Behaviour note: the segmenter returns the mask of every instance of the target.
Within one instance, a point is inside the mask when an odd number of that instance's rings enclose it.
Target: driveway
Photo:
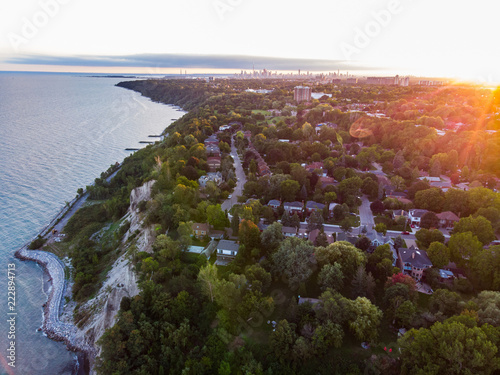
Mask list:
[[[373,214],[370,208],[370,202],[367,197],[366,195],[363,195],[361,199],[362,203],[359,209],[360,225],[361,227],[366,226],[366,227],[369,233],[375,224],[374,221]]]
[[[234,161],[235,172],[237,178],[236,185],[231,197],[223,202],[221,206],[222,210],[227,210],[229,211],[234,204],[238,203],[238,197],[242,195],[243,188],[246,181],[246,176],[243,169],[237,150],[234,143],[234,136],[231,142],[231,151],[230,155],[231,155]]]

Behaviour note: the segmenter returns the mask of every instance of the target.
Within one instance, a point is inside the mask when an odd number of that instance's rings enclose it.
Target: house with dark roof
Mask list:
[[[224,265],[230,262],[234,259],[237,254],[239,249],[239,245],[237,242],[228,240],[220,240],[216,247],[217,255],[217,260],[215,264]]]
[[[428,212],[428,210],[422,209],[411,209],[413,210],[409,210],[409,215],[408,217],[412,225],[417,226],[415,227],[420,227],[420,225],[421,219],[424,214]]]
[[[310,231],[308,236],[308,240],[314,244],[315,244],[317,238],[320,233],[320,231],[319,229],[315,229],[311,231]],[[327,240],[328,244],[334,243],[335,241],[335,237],[334,237],[332,232],[326,232],[325,230],[324,234],[325,233]]]
[[[405,248],[398,248],[398,260],[397,265],[403,273],[411,276],[418,281],[420,281],[423,275],[423,271],[428,268],[432,267],[432,263],[429,258],[425,250],[421,250],[413,246],[412,245],[409,249]]]
[[[270,200],[267,205],[272,208],[275,209],[279,208],[281,204],[282,203],[278,200]]]
[[[315,211],[318,210],[324,210],[322,209],[326,206],[324,204],[318,203],[314,201],[307,201],[305,207],[307,213],[310,214]]]
[[[451,228],[455,225],[453,224],[457,222],[460,220],[458,216],[454,213],[450,211],[446,211],[435,215],[439,220],[439,226],[447,228]]]
[[[291,227],[283,226],[282,229],[282,233],[284,237],[296,237],[297,233],[297,228],[295,227]]]
[[[303,203],[301,202],[296,201],[292,202],[284,202],[284,210],[288,212],[290,214],[294,214],[295,212],[300,213],[304,212],[303,211]]]

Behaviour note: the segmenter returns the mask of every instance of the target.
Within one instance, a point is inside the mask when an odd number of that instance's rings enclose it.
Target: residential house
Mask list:
[[[442,227],[447,228],[451,228],[455,225],[453,224],[457,222],[460,220],[458,216],[452,212],[450,211],[446,211],[435,215],[438,217],[439,221],[439,226]]]
[[[432,267],[432,263],[428,257],[426,251],[416,248],[413,246],[408,249],[406,248],[398,248],[398,259],[397,266],[401,269],[403,273],[411,276],[418,281],[422,280],[423,271],[428,268]]]
[[[307,214],[311,214],[313,212],[317,210],[324,210],[322,209],[326,206],[324,204],[318,203],[314,201],[307,201],[305,207]]]
[[[216,157],[220,157],[221,155],[219,147],[215,145],[207,145],[206,147],[206,151],[207,155],[210,155]]]
[[[219,157],[208,157],[207,160],[207,162],[210,172],[216,172],[221,166],[221,158]]]
[[[404,210],[393,210],[392,214],[392,218],[395,220],[396,220],[401,217],[409,218],[408,217],[408,212]]]
[[[394,242],[391,237],[387,236],[388,235],[385,236],[381,233],[374,231],[369,233],[368,232],[367,236],[371,241],[372,247],[376,248],[376,247],[387,244],[394,246]]]
[[[327,177],[321,176],[319,179],[319,180],[321,183],[322,189],[324,189],[328,186],[335,186],[336,184],[336,182],[334,178],[332,177]]]
[[[217,253],[217,260],[216,264],[224,265],[228,263],[234,259],[237,254],[239,249],[239,245],[237,242],[229,240],[220,240],[216,247]]]
[[[284,237],[296,237],[297,235],[297,228],[295,227],[291,227],[283,226],[282,229],[282,233]]]
[[[320,231],[319,229],[315,229],[310,232],[309,231],[308,240],[314,244],[315,244],[317,237],[320,233]],[[332,232],[324,232],[326,236],[329,245],[330,244],[335,242],[335,237]]]
[[[206,138],[204,142],[205,146],[211,145],[218,146],[219,142],[218,138],[214,135],[212,135],[207,138]]]
[[[408,217],[412,225],[413,225],[418,228],[420,227],[420,225],[421,219],[424,214],[428,212],[428,210],[422,209],[411,209],[413,210],[409,210],[409,215]]]
[[[208,235],[210,228],[208,224],[204,223],[193,223],[192,226],[192,230],[193,228],[194,235],[197,239],[201,239]]]
[[[439,269],[439,281],[443,283],[446,282],[452,282],[455,278],[455,276],[452,271],[443,269]]]
[[[218,230],[210,230],[208,236],[213,240],[219,240],[224,238],[225,232],[226,231]]]
[[[306,228],[299,228],[297,233],[297,237],[300,238],[304,239],[308,239],[309,234]]]
[[[199,185],[202,189],[203,188],[205,187],[208,181],[212,181],[216,183],[218,185],[223,182],[222,181],[222,176],[220,172],[212,173],[214,172],[210,172],[203,176],[202,176],[198,179]]]
[[[336,241],[345,241],[350,243],[354,245],[357,241],[359,239],[355,236],[352,236],[344,232],[338,232],[336,236]]]
[[[276,210],[277,209],[280,207],[281,203],[279,200],[270,200],[267,205],[272,208]]]
[[[313,172],[316,170],[320,170],[322,175],[323,173],[323,166],[324,168],[323,162],[314,162],[304,166],[305,170],[312,173]]]
[[[295,214],[293,213],[298,213],[298,214],[303,212],[303,203],[301,202],[296,201],[294,202],[284,202],[284,210],[286,211],[291,215]]]

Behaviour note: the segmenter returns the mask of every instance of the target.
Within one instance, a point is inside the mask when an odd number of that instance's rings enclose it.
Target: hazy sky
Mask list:
[[[496,24],[500,6],[496,0],[463,1],[459,0],[313,0],[306,1],[240,0],[100,0],[38,0],[4,1],[0,5],[0,70],[72,70],[163,73],[176,72],[181,66],[191,72],[213,69],[251,69],[254,62],[257,68],[319,70],[349,69],[353,72],[370,68],[386,68],[403,73],[455,76],[464,78],[500,81],[500,46]],[[269,57],[301,59],[287,63]],[[210,55],[198,59],[191,55]],[[323,60],[318,64],[305,60]]]

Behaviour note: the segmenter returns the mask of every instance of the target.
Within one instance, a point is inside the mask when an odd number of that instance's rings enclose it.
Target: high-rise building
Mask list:
[[[294,100],[298,103],[305,101],[308,102],[311,100],[312,89],[310,87],[298,86],[294,88]]]

